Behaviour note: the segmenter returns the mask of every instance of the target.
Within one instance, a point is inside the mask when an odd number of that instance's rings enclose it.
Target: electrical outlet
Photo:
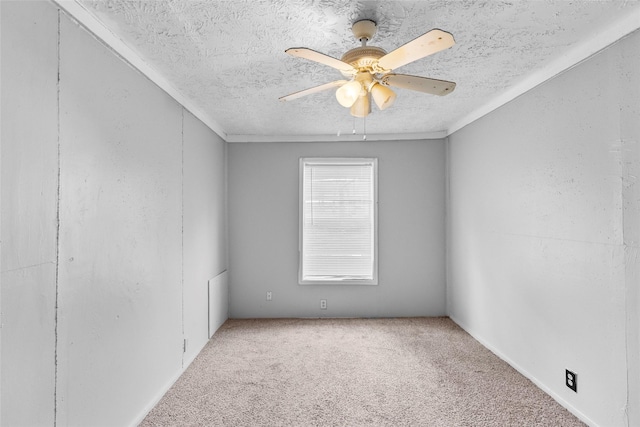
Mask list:
[[[267,301],[271,301],[272,299],[272,293],[271,291],[267,291],[266,294],[266,299]]]
[[[566,372],[565,376],[566,380],[566,386],[572,390],[577,393],[577,374],[568,370],[565,370]]]
[[[325,310],[327,309],[327,301],[326,299],[322,299],[321,301],[320,299],[320,309]]]

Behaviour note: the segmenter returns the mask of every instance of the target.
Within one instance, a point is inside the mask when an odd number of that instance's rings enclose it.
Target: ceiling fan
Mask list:
[[[389,107],[395,102],[396,95],[388,86],[412,90],[442,96],[452,92],[457,84],[453,82],[410,75],[392,73],[392,71],[404,65],[453,46],[456,42],[450,33],[437,29],[432,30],[388,53],[384,49],[366,44],[376,32],[376,22],[369,20],[359,20],[352,25],[352,32],[362,45],[346,52],[340,60],[308,48],[291,48],[284,51],[289,55],[314,61],[336,69],[351,80],[338,80],[293,93],[279,98],[282,101],[290,101],[311,94],[337,87],[336,98],[341,105],[350,109],[351,115],[358,117],[366,117],[371,111],[371,97],[381,111]]]

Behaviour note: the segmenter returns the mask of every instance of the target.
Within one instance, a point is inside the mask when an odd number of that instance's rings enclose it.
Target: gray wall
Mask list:
[[[436,316],[445,314],[445,195],[445,149],[443,140],[419,141],[333,143],[272,143],[230,144],[228,154],[229,170],[230,315],[237,318],[255,317],[408,316]],[[379,286],[352,286],[340,285],[298,286],[298,205],[299,157],[378,157],[379,229]],[[328,310],[320,310],[320,299],[327,299]],[[273,299],[267,303],[265,296],[267,291],[272,291]]]
[[[57,11],[52,5],[31,2],[15,3],[0,2],[1,104],[1,205],[0,217],[2,244],[0,248],[1,276],[1,309],[2,313],[0,375],[1,425],[53,425],[55,376],[55,320],[57,257],[58,117],[57,108]]]
[[[540,386],[592,425],[613,426],[640,425],[638,292],[640,211],[638,183],[640,124],[640,34],[636,33],[449,137],[448,270],[448,313],[456,322],[535,381]],[[578,394],[564,386],[564,368],[578,372]]]
[[[1,377],[2,425],[131,425],[140,420],[207,342],[207,280],[226,269],[225,168],[225,143],[161,90],[47,2],[2,2],[2,249],[2,340]],[[184,338],[190,340],[186,353],[182,353]]]
[[[208,298],[208,280],[227,270],[226,190],[226,144],[205,125],[188,112],[184,110],[183,163],[183,221],[183,261],[184,335],[188,341],[183,366],[189,364],[197,355],[208,340],[209,315]],[[211,309],[213,317],[220,319],[228,317],[228,297]],[[222,312],[212,312],[221,308]]]

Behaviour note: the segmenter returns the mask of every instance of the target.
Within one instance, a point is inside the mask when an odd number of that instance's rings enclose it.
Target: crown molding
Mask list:
[[[341,142],[384,141],[419,140],[425,140],[444,139],[447,135],[447,131],[440,131],[438,132],[412,133],[396,134],[366,134],[366,139],[363,134],[331,135],[253,135],[232,134],[228,135],[226,141],[230,143],[246,143],[269,142]]]
[[[226,132],[213,118],[206,114],[178,90],[174,86],[122,40],[111,31],[99,20],[83,6],[74,0],[51,0],[63,11],[80,25],[87,29],[91,34],[116,54],[164,91],[183,107],[200,120],[225,141],[227,137]]]
[[[513,86],[494,97],[482,106],[456,122],[447,130],[447,136],[461,129],[513,100],[556,76],[572,68],[628,35],[640,29],[640,4],[633,11],[621,19],[615,21],[601,31],[596,32],[565,53],[559,58],[551,62],[545,67],[530,74]]]
[[[366,136],[366,141],[413,140],[443,139],[513,100],[550,79],[574,67],[622,38],[640,29],[640,4],[632,12],[582,41],[559,58],[551,62],[545,67],[527,76],[513,86],[498,94],[483,105],[452,124],[446,131],[400,134],[374,134]],[[51,0],[68,15],[91,33],[107,47],[149,79],[210,128],[224,140],[231,143],[262,142],[332,142],[363,141],[363,135],[259,135],[227,134],[219,123],[195,105],[166,79],[82,5],[74,0]]]

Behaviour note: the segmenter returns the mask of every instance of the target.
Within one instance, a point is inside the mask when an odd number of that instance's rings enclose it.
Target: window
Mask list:
[[[377,159],[351,158],[303,158],[300,162],[300,251],[299,284],[377,284]]]

